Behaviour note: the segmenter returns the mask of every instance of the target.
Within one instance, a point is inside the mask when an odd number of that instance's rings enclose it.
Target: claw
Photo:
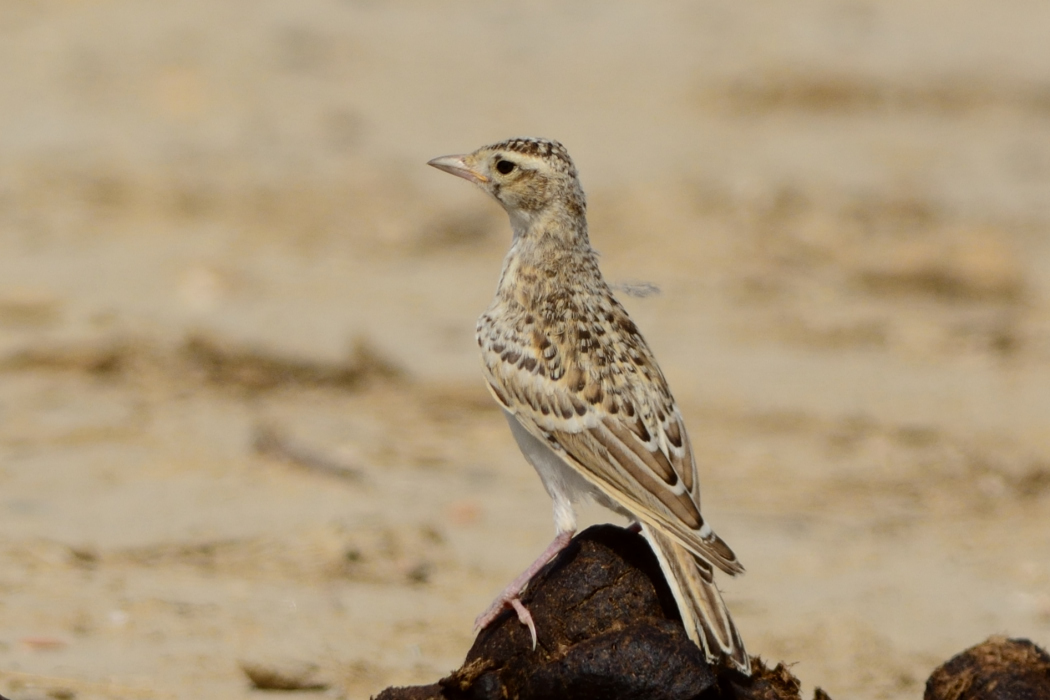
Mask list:
[[[519,598],[513,598],[509,602],[517,614],[519,621],[529,628],[532,640],[532,650],[536,649],[538,640],[536,628],[531,614],[524,605]]]
[[[512,597],[500,597],[483,613],[475,620],[474,627],[475,632],[485,628],[507,608],[513,609],[516,613],[519,621],[529,629],[532,640],[532,649],[536,649],[538,642],[537,630],[531,614],[516,595]]]

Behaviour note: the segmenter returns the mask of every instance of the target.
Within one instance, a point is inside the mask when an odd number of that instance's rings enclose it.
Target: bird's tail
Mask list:
[[[718,663],[724,656],[736,668],[747,676],[751,673],[750,661],[743,643],[718,590],[713,581],[713,567],[707,562],[699,559],[669,536],[655,528],[643,523],[642,530],[655,553],[676,601],[688,636],[702,649],[710,663]]]

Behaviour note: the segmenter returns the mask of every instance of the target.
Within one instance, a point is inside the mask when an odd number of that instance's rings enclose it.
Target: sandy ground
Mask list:
[[[0,693],[17,700],[33,698],[256,698],[242,665],[303,666],[336,697],[364,698],[387,685],[432,681],[458,665],[470,644],[473,616],[542,549],[553,532],[548,500],[480,383],[472,325],[491,295],[510,233],[501,211],[464,183],[423,166],[427,159],[518,134],[558,137],[574,154],[591,199],[592,237],[611,281],[655,283],[662,294],[624,300],[654,348],[681,404],[700,460],[706,514],[749,569],[721,586],[751,652],[792,663],[808,689],[820,684],[836,698],[916,698],[938,662],[996,632],[1050,644],[1050,49],[1050,6],[1040,2],[667,2],[652,10],[632,2],[180,2],[6,0],[0,9],[0,309]]]

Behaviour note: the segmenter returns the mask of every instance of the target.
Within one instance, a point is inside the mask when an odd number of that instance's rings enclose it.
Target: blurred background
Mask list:
[[[272,2],[0,1],[0,234],[0,694],[23,698],[249,698],[274,668],[338,697],[367,697],[387,685],[431,682],[458,666],[472,641],[471,621],[552,537],[549,499],[516,448],[480,378],[472,327],[491,297],[510,234],[504,213],[476,190],[423,164],[517,134],[559,138],[574,156],[590,199],[591,236],[611,282],[656,284],[660,295],[623,299],[658,356],[686,417],[700,464],[705,514],[748,567],[747,575],[720,583],[751,653],[793,663],[807,696],[817,684],[837,698],[919,698],[927,675],[951,655],[998,632],[1050,645],[1050,100],[1050,5],[1038,2],[806,0],[795,2],[514,2],[327,0]],[[613,517],[588,508],[584,524]]]

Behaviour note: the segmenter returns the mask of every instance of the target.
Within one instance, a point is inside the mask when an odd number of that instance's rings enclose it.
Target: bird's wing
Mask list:
[[[679,410],[649,349],[618,303],[626,323],[617,334],[610,328],[601,333],[587,332],[583,339],[571,332],[544,332],[538,324],[521,324],[511,332],[485,333],[485,316],[478,330],[486,377],[492,395],[532,434],[547,443],[555,452],[610,499],[643,521],[662,528],[684,547],[731,575],[744,571],[732,550],[716,535],[700,514],[698,482],[693,454]]]

